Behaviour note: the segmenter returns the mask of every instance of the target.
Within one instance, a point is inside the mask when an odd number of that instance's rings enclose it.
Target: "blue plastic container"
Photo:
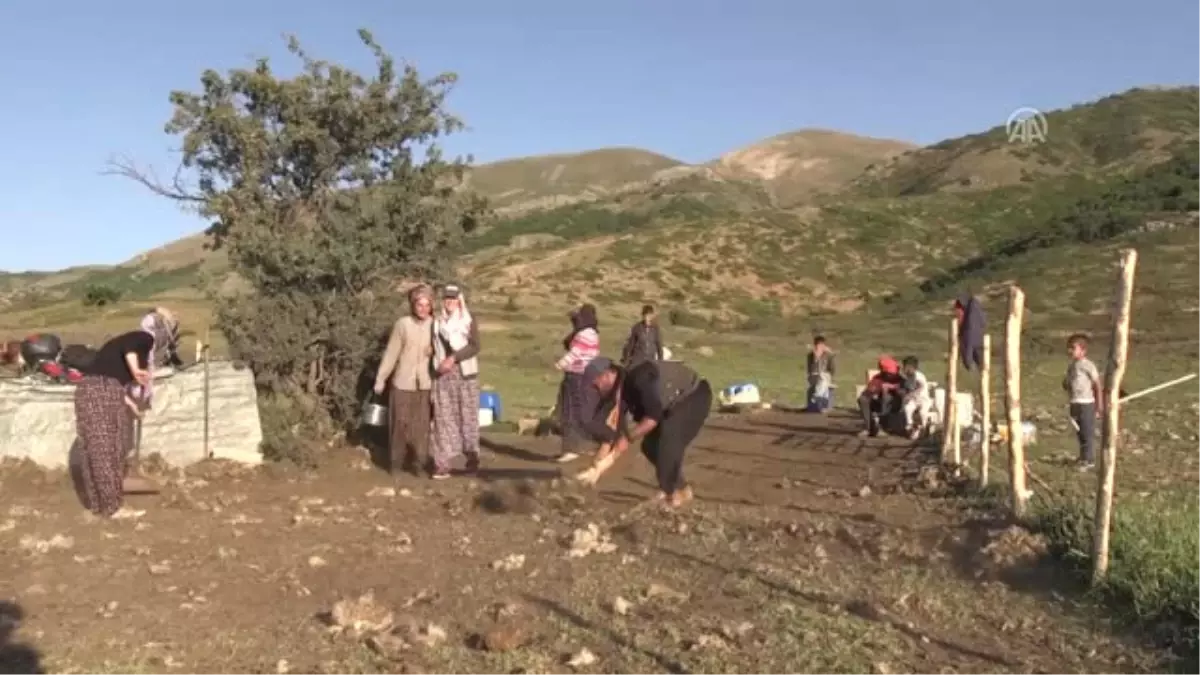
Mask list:
[[[500,397],[498,393],[493,391],[484,391],[480,393],[479,402],[480,409],[491,409],[494,421],[499,421],[501,417],[502,406]]]

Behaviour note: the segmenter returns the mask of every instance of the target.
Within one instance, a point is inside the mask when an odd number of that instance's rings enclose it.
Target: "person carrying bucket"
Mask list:
[[[422,462],[426,461],[428,452],[432,406],[431,392],[433,383],[431,362],[433,353],[433,292],[427,285],[421,284],[408,293],[409,314],[398,319],[392,327],[382,359],[377,370],[373,390],[376,396],[384,394],[389,378],[393,387],[389,397],[388,440],[391,474],[396,475],[401,471],[418,473]]]

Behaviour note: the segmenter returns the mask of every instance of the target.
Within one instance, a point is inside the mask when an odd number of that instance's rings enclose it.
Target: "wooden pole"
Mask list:
[[[1137,261],[1137,250],[1127,249],[1122,254],[1113,314],[1113,328],[1105,375],[1103,402],[1104,419],[1102,430],[1102,450],[1100,455],[1099,486],[1096,499],[1093,551],[1093,583],[1099,583],[1106,577],[1109,563],[1109,548],[1119,427],[1120,389],[1126,367],[1133,287]]]
[[[981,427],[980,448],[980,487],[986,487],[989,482],[990,457],[991,413],[990,380],[991,376],[991,335],[984,334],[982,347],[983,351],[980,372]]]
[[[1024,516],[1029,495],[1026,484],[1021,407],[1021,336],[1025,297],[1023,291],[1014,285],[1009,288],[1008,316],[1006,323],[1005,363],[1006,395],[1005,401],[1007,414],[1010,486],[1012,494],[1013,513],[1018,519]]]
[[[209,331],[206,328],[202,352],[203,363],[203,457],[207,459],[212,457],[210,446],[210,370],[209,366],[210,356]]]
[[[940,459],[943,465],[952,464],[957,467],[961,462],[957,405],[957,376],[959,356],[959,344],[958,340],[959,324],[957,317],[953,317],[950,322],[948,337],[948,353],[945,402],[944,409],[945,418],[942,422],[943,426],[943,434]],[[953,459],[950,458],[953,451]]]

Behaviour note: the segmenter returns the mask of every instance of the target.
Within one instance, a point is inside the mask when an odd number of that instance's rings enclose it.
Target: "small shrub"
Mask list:
[[[270,391],[260,391],[258,402],[263,438],[261,448],[264,459],[269,461],[286,462],[306,469],[317,468],[321,452],[320,445],[313,440],[328,437],[328,430],[315,429],[318,420],[326,419],[317,405],[306,402],[303,398]]]
[[[670,325],[688,328],[708,328],[712,323],[706,318],[700,315],[692,313],[684,309],[676,308],[669,311],[667,317]]]
[[[94,307],[101,307],[115,303],[121,299],[121,290],[105,284],[91,284],[85,289],[84,296],[82,301],[85,306]]]
[[[507,313],[514,313],[520,310],[520,307],[515,297],[516,296],[509,295],[506,300],[501,310]]]

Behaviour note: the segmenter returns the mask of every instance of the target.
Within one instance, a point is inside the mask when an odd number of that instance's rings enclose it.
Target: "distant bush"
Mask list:
[[[104,284],[90,284],[85,289],[82,301],[85,306],[94,307],[102,307],[119,301],[122,295],[121,291],[114,287]]]
[[[668,321],[671,325],[675,326],[691,328],[706,328],[711,325],[711,321],[705,317],[680,308],[672,308],[667,315]]]

